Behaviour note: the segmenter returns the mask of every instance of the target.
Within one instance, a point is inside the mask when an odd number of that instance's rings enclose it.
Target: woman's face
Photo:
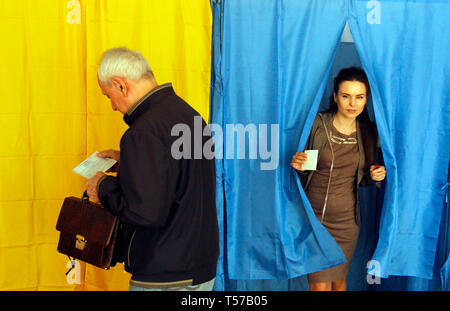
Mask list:
[[[354,119],[361,114],[366,104],[367,98],[367,92],[365,84],[361,82],[357,81],[343,81],[339,86],[338,94],[334,93],[333,96],[338,108],[337,113],[342,117],[350,119]]]

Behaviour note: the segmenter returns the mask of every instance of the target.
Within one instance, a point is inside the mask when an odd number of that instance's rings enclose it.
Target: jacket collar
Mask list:
[[[153,89],[149,92],[130,108],[130,110],[124,115],[123,119],[127,125],[131,126],[138,117],[148,110],[148,108],[158,102],[159,98],[164,94],[170,93],[174,93],[174,91],[171,83],[167,83],[157,87]]]

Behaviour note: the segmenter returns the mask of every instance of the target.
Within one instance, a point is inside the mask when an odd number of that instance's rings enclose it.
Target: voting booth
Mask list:
[[[386,179],[378,193],[373,188],[361,189],[362,224],[358,244],[347,279],[347,290],[395,289],[412,290],[448,289],[448,211],[447,194],[450,146],[449,87],[447,83],[450,64],[448,53],[450,33],[450,5],[449,1],[401,0],[373,1],[354,0],[312,1],[213,1],[213,54],[211,108],[211,121],[220,124],[278,124],[279,139],[274,147],[279,149],[279,169],[263,171],[258,168],[263,158],[242,160],[226,159],[217,162],[218,177],[217,200],[223,237],[216,289],[257,290],[308,290],[306,275],[344,262],[335,242],[315,217],[294,170],[290,165],[293,154],[303,150],[316,114],[326,108],[331,89],[329,82],[342,67],[357,65],[364,69],[370,81],[372,100],[368,105],[372,120],[376,122],[387,173]]]

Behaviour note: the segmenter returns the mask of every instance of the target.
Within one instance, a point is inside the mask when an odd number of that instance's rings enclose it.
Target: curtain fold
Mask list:
[[[445,201],[446,209],[444,210],[442,223],[444,228],[443,247],[444,251],[441,257],[442,259],[441,261],[442,265],[439,272],[442,286],[442,290],[450,291],[450,237],[449,239],[450,231],[450,225],[449,227],[450,221],[450,196],[448,192],[448,188],[450,184],[450,173],[449,178],[447,184],[442,188],[446,193],[446,203]],[[450,169],[450,162],[449,164],[449,171]]]

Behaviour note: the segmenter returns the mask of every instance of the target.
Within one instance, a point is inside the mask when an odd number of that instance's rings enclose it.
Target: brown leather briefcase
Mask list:
[[[60,233],[59,243],[57,248],[58,252],[62,253],[98,267],[105,269],[109,269],[111,265],[113,257],[115,242],[119,225],[118,219],[108,211],[102,208],[100,204],[90,202],[85,191],[82,198],[72,197],[65,198],[64,202],[61,208],[56,228]]]

